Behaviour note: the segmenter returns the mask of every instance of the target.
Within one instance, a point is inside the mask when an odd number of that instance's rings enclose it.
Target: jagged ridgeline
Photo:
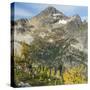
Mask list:
[[[33,86],[52,85],[70,84],[74,84],[87,83],[87,62],[88,56],[87,49],[87,43],[88,37],[87,39],[88,27],[88,22],[86,21],[82,21],[79,15],[70,16],[70,17],[63,14],[63,12],[61,12],[55,8],[50,6],[51,7],[48,7],[37,15],[33,17],[30,19],[22,19],[14,21],[12,27],[12,32],[14,32],[14,41],[12,38],[12,44],[14,44],[14,63],[15,63],[14,67],[15,81],[15,85],[18,87]]]

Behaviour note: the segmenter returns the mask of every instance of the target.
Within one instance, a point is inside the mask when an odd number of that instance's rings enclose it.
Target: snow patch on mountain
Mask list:
[[[54,41],[51,37],[48,41],[49,43],[53,43]]]
[[[57,23],[62,24],[67,24],[68,21],[66,20],[59,20],[59,22]]]
[[[42,38],[44,38],[46,35],[46,33],[42,32],[38,35]]]
[[[75,44],[77,45],[71,44],[72,48],[73,47],[80,50],[81,51],[83,51],[83,45],[79,43]]]

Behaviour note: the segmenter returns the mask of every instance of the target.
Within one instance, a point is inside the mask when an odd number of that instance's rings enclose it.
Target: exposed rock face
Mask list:
[[[23,42],[31,46],[32,44],[36,43],[36,46],[40,48],[42,48],[36,53],[37,55],[37,56],[33,58],[38,59],[40,63],[57,67],[61,62],[63,63],[65,67],[69,67],[69,68],[75,65],[79,65],[81,63],[85,65],[87,65],[87,24],[82,22],[80,16],[78,15],[72,16],[70,17],[66,16],[61,12],[56,9],[57,8],[52,7],[48,7],[39,14],[36,16],[30,19],[23,19],[15,21],[14,30],[14,42],[19,44],[20,45],[15,44],[15,48],[17,52],[17,55],[21,55],[20,52],[20,48],[22,48],[22,45],[19,43],[17,42]],[[40,44],[42,45],[39,45]]]

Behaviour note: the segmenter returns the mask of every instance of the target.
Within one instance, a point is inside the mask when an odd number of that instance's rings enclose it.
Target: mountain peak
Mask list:
[[[57,11],[57,9],[55,7],[51,6],[48,7],[44,10],[53,11]]]
[[[44,14],[55,14],[57,13],[64,14],[58,10],[54,7],[52,6],[50,6],[48,7],[42,11]]]

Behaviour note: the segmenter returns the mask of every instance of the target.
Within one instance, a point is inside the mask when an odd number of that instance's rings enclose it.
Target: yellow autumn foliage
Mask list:
[[[85,68],[84,65],[80,65],[76,67],[74,67],[64,72],[63,77],[65,85],[66,84],[77,84],[86,83],[87,81],[87,79],[85,75],[84,76],[84,72]]]
[[[29,46],[28,46],[24,43],[22,43],[22,47],[21,51],[22,55],[24,58],[28,56],[29,50]]]
[[[49,78],[50,74],[50,69],[47,69],[47,75]]]
[[[60,76],[60,72],[61,71],[57,70],[56,77],[59,78]]]
[[[51,75],[53,78],[55,76],[55,72],[54,68],[52,68]]]

